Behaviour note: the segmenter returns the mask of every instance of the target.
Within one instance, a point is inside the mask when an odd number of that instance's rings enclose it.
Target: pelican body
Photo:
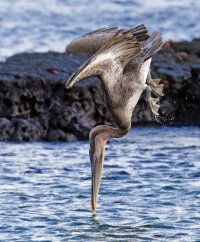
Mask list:
[[[127,134],[131,127],[131,121],[132,113],[144,89],[147,89],[147,99],[154,114],[157,115],[159,107],[157,103],[162,93],[163,86],[159,84],[159,79],[151,79],[150,72],[150,67],[151,57],[162,48],[162,35],[156,31],[149,37],[148,32],[144,25],[140,25],[134,28],[126,30],[117,28],[101,29],[87,34],[73,41],[67,46],[66,50],[73,53],[80,52],[94,53],[77,71],[72,74],[66,84],[66,88],[70,88],[79,81],[90,76],[96,76],[100,79],[105,96],[106,105],[117,127],[115,128],[105,125],[100,125],[92,129],[89,136],[90,140],[90,149],[89,153],[91,162],[92,175],[91,202],[92,208],[95,212],[100,184],[102,174],[106,143],[111,138],[119,138]],[[150,96],[152,91],[157,98]],[[92,41],[90,50],[90,39]]]

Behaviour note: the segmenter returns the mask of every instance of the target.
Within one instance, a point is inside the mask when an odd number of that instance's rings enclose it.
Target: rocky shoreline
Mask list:
[[[61,53],[49,52],[47,53],[28,53],[18,54],[9,58],[4,62],[0,62],[0,141],[71,141],[88,139],[89,131],[95,126],[99,124],[109,124],[114,125],[104,103],[104,98],[99,81],[94,81],[98,78],[90,78],[77,84],[73,89],[66,90],[64,86],[68,78],[73,72],[87,57],[83,55],[70,55],[66,53]],[[151,67],[152,71],[152,77],[156,78],[159,77],[164,85],[165,96],[161,100],[160,116],[158,120],[166,125],[200,125],[200,39],[196,39],[190,42],[186,41],[176,42],[170,41],[153,59]],[[133,113],[132,123],[135,125],[157,125],[161,124],[155,118],[146,103],[144,94],[141,98]]]

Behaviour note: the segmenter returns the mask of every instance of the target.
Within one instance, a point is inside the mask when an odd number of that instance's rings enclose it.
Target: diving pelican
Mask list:
[[[66,51],[74,53],[77,52],[85,52],[94,54],[71,75],[66,84],[66,88],[68,89],[81,80],[91,76],[96,76],[100,79],[105,96],[106,105],[117,127],[113,127],[106,125],[99,125],[92,129],[89,135],[90,143],[90,148],[89,153],[91,164],[92,175],[91,198],[92,211],[96,211],[96,207],[103,167],[105,151],[105,145],[110,138],[119,138],[127,134],[131,127],[131,121],[132,113],[144,89],[147,91],[147,100],[150,105],[152,112],[158,116],[159,103],[158,105],[159,97],[162,96],[163,85],[159,85],[159,79],[151,79],[150,68],[151,57],[161,49],[162,45],[162,35],[158,32],[154,32],[149,36],[146,28],[143,24],[131,29],[106,28],[91,32],[74,40],[67,46]],[[151,96],[152,92],[156,98]]]

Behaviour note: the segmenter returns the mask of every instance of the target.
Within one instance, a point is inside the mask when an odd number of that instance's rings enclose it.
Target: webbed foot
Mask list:
[[[158,116],[159,115],[158,112],[160,105],[158,103],[160,98],[159,97],[155,98],[151,96],[152,90],[152,88],[151,87],[147,85],[146,90],[147,91],[146,98],[147,103],[149,104],[152,111],[154,115]]]
[[[159,114],[158,115],[158,111],[160,107],[160,105],[156,103],[160,102],[159,101],[159,98],[153,98],[151,97],[149,102],[151,109],[154,114],[154,115],[158,116]]]
[[[164,95],[163,92],[163,84],[158,84],[160,83],[160,79],[153,79],[151,78],[150,69],[149,71],[146,82],[147,83],[147,87],[146,88],[147,92],[146,99],[149,104],[152,111],[154,115],[159,116],[158,111],[160,107],[160,105],[158,104],[160,97]],[[152,97],[152,93],[157,97],[157,98]]]
[[[165,95],[163,93],[163,86],[165,85],[161,84],[158,83],[160,83],[160,79],[153,79],[151,78],[150,69],[147,77],[147,82],[146,80],[147,84],[151,87],[153,93],[157,96],[161,96]]]

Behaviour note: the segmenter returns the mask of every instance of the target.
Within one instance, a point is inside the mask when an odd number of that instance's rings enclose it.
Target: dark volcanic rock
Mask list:
[[[51,130],[47,135],[47,140],[50,141],[76,141],[77,139],[75,135],[69,133],[65,133],[65,132],[59,129],[57,130]]]
[[[189,124],[200,125],[200,39],[189,42],[187,41],[172,43],[169,49],[160,51],[153,60],[152,68],[154,72],[154,76],[159,76],[162,80],[165,85],[165,96],[161,100],[161,110],[160,108],[161,118],[168,124]]]
[[[80,139],[87,139],[89,134],[90,129],[99,123],[109,123],[109,115],[104,105],[103,96],[99,82],[95,78],[84,81],[70,90],[66,90],[64,86],[68,78],[79,65],[87,58],[83,56],[70,56],[64,53],[35,53],[33,54],[22,54],[11,57],[6,62],[0,63],[0,140],[32,141],[37,140],[60,141],[70,141]]]
[[[19,54],[7,59],[7,62],[0,62],[0,141],[6,140],[27,141],[45,140],[52,141],[73,141],[79,139],[87,139],[91,128],[99,124],[110,124],[114,125],[104,103],[104,98],[100,83],[95,77],[81,82],[71,89],[67,91],[64,86],[68,78],[73,72],[87,57],[85,56],[73,56],[66,53],[58,53],[50,52],[46,53]],[[165,95],[161,100],[161,114],[158,119],[166,124],[200,124],[200,40],[194,40],[191,42],[185,42],[171,43],[171,48],[160,51],[153,59],[152,66],[152,76],[161,78],[162,82],[165,86]],[[158,124],[146,103],[144,93],[135,109],[133,116],[133,124]]]

